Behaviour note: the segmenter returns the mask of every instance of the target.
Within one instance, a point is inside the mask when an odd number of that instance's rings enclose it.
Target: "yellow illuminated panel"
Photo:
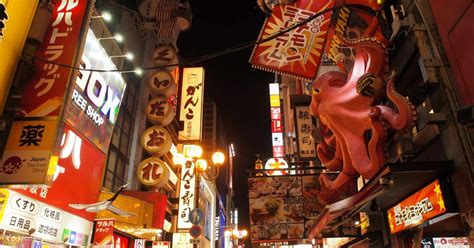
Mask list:
[[[280,99],[279,95],[270,95],[270,106],[273,107],[279,107],[280,105]]]
[[[37,121],[17,121],[13,123],[7,143],[7,150],[19,150],[23,151],[38,150],[51,150],[54,144],[57,131],[56,127],[57,127],[58,120],[39,120]]]
[[[113,218],[115,219],[115,223],[122,226],[135,227],[151,227],[153,219],[153,206],[152,204],[129,196],[119,195],[112,205],[116,206],[116,207],[125,211],[136,214],[136,216],[126,217],[119,216],[112,213],[106,210],[98,212],[96,218],[100,219]],[[99,201],[105,200],[110,198],[114,193],[102,192],[99,197]]]
[[[2,112],[5,104],[11,82],[13,78],[26,38],[38,4],[38,0],[0,0],[0,2],[5,5],[8,18],[5,22],[5,27],[3,30],[3,39],[0,40],[0,53],[1,57],[0,62],[0,112]]]

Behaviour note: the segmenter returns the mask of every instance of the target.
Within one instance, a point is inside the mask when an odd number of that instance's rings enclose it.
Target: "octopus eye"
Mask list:
[[[312,94],[315,95],[320,93],[322,91],[318,88],[314,88],[316,89],[313,89]]]

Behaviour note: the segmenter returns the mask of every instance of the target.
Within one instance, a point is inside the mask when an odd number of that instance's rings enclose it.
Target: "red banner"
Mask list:
[[[99,196],[106,156],[96,147],[66,124],[61,146],[61,150],[56,167],[56,171],[53,178],[53,182],[50,188],[31,188],[18,191],[33,198],[62,209],[89,220],[94,220],[95,213],[88,213],[83,210],[79,210],[69,207],[68,204],[87,204],[97,202]]]
[[[280,35],[276,38],[270,40],[259,44],[254,48],[250,61],[254,67],[273,72],[278,72],[293,77],[305,79],[313,79],[316,77],[322,54],[323,48],[330,22],[332,11],[328,12],[319,16],[299,27]],[[307,0],[301,0],[294,4],[286,5],[278,5],[274,8],[270,17],[266,20],[260,35],[259,40],[265,39],[279,32],[304,21],[322,11],[334,7],[334,2],[331,0],[311,1]]]
[[[88,4],[89,0],[60,0],[55,3],[52,18],[49,24],[49,27],[42,44],[35,53],[36,57],[47,59],[49,62],[37,59],[35,61],[36,72],[29,80],[25,82],[25,89],[21,101],[21,110],[19,115],[29,117],[58,116],[63,102],[66,90],[72,70],[69,68],[57,65],[58,63],[74,66],[81,32]]]
[[[405,199],[401,202],[387,211],[387,213],[390,229],[392,234],[421,224],[425,221],[430,219],[438,215],[446,212],[446,209],[440,185],[439,181],[436,180],[414,194]]]
[[[94,232],[93,245],[99,245],[102,247],[108,247],[106,246],[114,247],[114,236],[113,232],[114,228],[114,219],[98,219],[100,220],[95,220],[94,225]]]

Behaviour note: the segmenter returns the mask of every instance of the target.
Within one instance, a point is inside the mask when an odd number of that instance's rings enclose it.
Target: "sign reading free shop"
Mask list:
[[[68,123],[85,136],[94,144],[103,151],[107,152],[113,130],[118,114],[122,97],[124,93],[126,84],[119,72],[100,72],[79,70],[75,82],[70,88],[69,97],[65,113],[65,118]],[[80,67],[86,69],[97,69],[116,70],[117,68],[97,39],[92,30],[89,29],[87,35],[84,51],[81,60]]]

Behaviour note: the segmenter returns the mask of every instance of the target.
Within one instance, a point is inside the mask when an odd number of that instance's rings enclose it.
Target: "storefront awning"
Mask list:
[[[377,202],[379,208],[384,210],[394,205],[402,199],[428,183],[438,178],[448,175],[453,169],[452,161],[436,161],[432,162],[418,162],[388,163],[357,193],[347,198],[326,206],[316,219],[316,223],[312,230],[309,232],[308,239],[312,239],[320,235],[323,230],[336,227],[343,223],[345,218],[352,216],[356,213],[370,211],[369,203],[376,198]],[[336,221],[340,216],[342,220]]]

